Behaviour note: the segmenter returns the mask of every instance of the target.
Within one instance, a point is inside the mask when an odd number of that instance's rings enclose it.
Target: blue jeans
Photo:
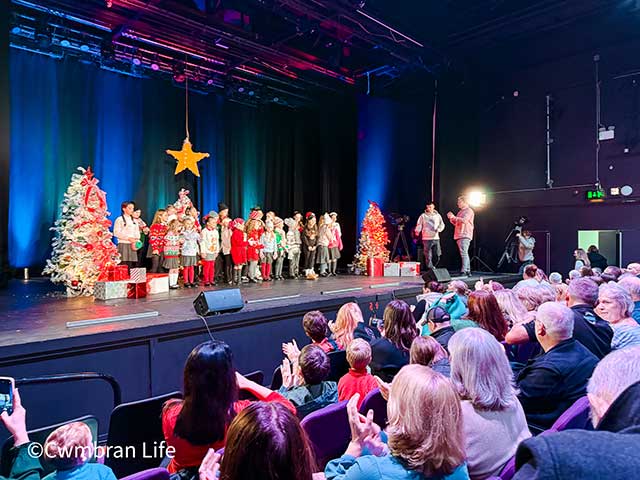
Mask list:
[[[470,245],[471,239],[467,238],[461,238],[456,240],[461,258],[462,262],[462,267],[461,271],[464,273],[470,272],[470,260],[468,251]]]

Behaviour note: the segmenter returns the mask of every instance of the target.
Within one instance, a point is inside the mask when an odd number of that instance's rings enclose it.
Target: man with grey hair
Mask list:
[[[618,284],[629,293],[634,304],[634,309],[631,315],[633,319],[640,324],[640,278],[633,276],[627,276],[619,280]]]
[[[553,285],[561,284],[562,282],[562,275],[558,272],[552,272],[549,276],[549,282]]]
[[[566,410],[579,398],[585,395],[587,382],[598,361],[597,357],[581,344],[573,338],[574,314],[568,307],[556,302],[547,302],[539,307],[535,321],[535,333],[544,353],[529,362],[518,374],[516,382],[520,392],[518,396],[523,407],[530,427],[532,431],[542,431],[551,427],[561,414]]]
[[[640,457],[637,453],[640,442],[640,346],[611,352],[596,366],[587,388],[593,423],[596,431],[572,430],[548,434],[524,441],[520,446],[516,455],[517,472],[513,479],[551,479],[578,478],[582,479],[621,478],[636,478],[640,467]]]
[[[580,271],[574,269],[574,270],[569,271],[568,276],[567,283],[569,283],[575,279],[583,277],[582,276],[580,272]]]

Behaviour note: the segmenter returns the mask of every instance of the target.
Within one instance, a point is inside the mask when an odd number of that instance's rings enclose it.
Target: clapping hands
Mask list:
[[[299,375],[297,359],[293,362],[286,358],[282,362],[281,368],[282,378],[282,386],[287,389],[293,387],[298,386],[302,383]]]
[[[217,453],[213,449],[209,449],[198,471],[199,480],[218,480],[218,476],[220,467],[220,463],[221,455]]]
[[[285,355],[292,363],[298,360],[300,354],[300,350],[294,338],[292,342],[284,343],[282,345],[282,350]]]
[[[380,427],[373,422],[373,410],[368,411],[366,417],[358,412],[357,406],[360,396],[357,392],[347,403],[347,410],[351,432],[351,441],[345,453],[356,457],[360,456],[365,448],[372,454],[377,456],[381,456],[387,454],[387,447],[380,438]]]

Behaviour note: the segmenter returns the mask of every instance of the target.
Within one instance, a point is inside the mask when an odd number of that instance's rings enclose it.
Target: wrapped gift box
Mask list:
[[[97,281],[94,287],[94,298],[100,300],[106,300],[120,298],[127,298],[127,281]]]
[[[149,273],[146,277],[147,293],[150,294],[164,293],[169,291],[169,278],[168,274],[154,273]]]
[[[411,277],[419,276],[420,272],[420,266],[419,262],[399,262],[400,270],[400,276],[413,276]]]
[[[400,276],[400,264],[398,263],[390,263],[386,262],[388,263],[384,263],[384,275],[385,277],[392,276]]]
[[[147,287],[146,283],[128,283],[127,288],[127,292],[126,297],[132,299],[143,298],[147,296]]]
[[[112,266],[108,266],[101,274],[98,281],[125,281],[129,279],[129,270],[127,265],[114,265]]]
[[[129,278],[128,283],[146,283],[147,277],[146,268],[132,268],[129,272]]]
[[[374,277],[380,277],[384,275],[384,259],[380,258],[375,258],[369,257],[367,263],[367,275]]]

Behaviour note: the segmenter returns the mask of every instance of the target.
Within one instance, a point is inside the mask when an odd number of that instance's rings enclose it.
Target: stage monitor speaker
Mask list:
[[[204,316],[235,312],[240,310],[244,307],[244,302],[240,290],[236,288],[234,289],[229,289],[210,291],[202,291],[193,302],[194,308],[197,314]]]
[[[451,280],[451,276],[446,268],[430,268],[423,274],[423,278],[426,282],[428,281],[447,282]]]

